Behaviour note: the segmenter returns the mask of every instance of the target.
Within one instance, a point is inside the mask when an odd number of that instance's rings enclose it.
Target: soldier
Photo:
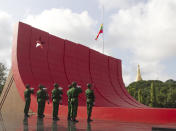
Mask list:
[[[69,85],[68,88],[70,89],[67,90],[68,102],[68,115],[67,120],[71,120],[71,93],[72,85]]]
[[[26,90],[24,91],[25,103],[24,113],[25,117],[29,117],[28,113],[29,111],[30,104],[31,100],[31,94],[35,93],[34,92],[32,87],[31,89],[29,84],[26,85]]]
[[[94,95],[94,91],[91,89],[92,85],[88,83],[87,85],[88,89],[85,91],[86,97],[87,101],[86,99],[87,107],[87,120],[88,122],[93,121],[90,119],[92,111],[92,106],[93,108],[95,98]]]
[[[62,98],[62,93],[63,95],[62,88],[58,88],[59,86],[56,82],[54,85],[54,89],[52,90],[52,94],[53,108],[53,120],[59,120],[58,116],[59,104]]]
[[[46,99],[47,101],[49,98],[48,93],[46,91],[46,87],[45,89],[43,85],[39,85],[39,90],[37,91],[37,95],[38,109],[38,116],[39,118],[43,118],[44,117],[44,113],[43,115],[44,112]]]
[[[71,115],[72,121],[77,122],[79,121],[75,119],[77,115],[78,103],[78,96],[81,92],[82,94],[82,89],[79,87],[77,87],[77,83],[75,82],[72,83],[73,88],[71,90],[71,94],[70,92],[71,96]]]

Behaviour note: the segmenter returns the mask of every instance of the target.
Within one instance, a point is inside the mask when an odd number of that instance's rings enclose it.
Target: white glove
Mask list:
[[[43,88],[43,90],[47,91],[47,88]]]
[[[59,90],[63,90],[63,88],[61,87],[58,88]]]

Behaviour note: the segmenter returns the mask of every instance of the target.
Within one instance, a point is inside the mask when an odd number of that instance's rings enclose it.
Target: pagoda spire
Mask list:
[[[142,79],[140,69],[140,67],[138,63],[137,71],[136,82],[139,81],[143,80]]]

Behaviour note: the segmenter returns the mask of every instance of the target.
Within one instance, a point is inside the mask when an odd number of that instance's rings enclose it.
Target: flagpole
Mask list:
[[[103,55],[104,53],[104,32],[103,34]]]
[[[103,21],[102,19],[103,23],[103,55],[104,53],[104,4],[103,7],[103,19],[102,17]]]

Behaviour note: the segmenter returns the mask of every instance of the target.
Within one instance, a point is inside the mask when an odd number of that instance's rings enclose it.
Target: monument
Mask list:
[[[92,117],[94,119],[111,120],[115,121],[128,122],[157,123],[176,123],[176,109],[158,109],[150,108],[138,102],[128,94],[123,82],[122,73],[122,67],[121,60],[100,53],[83,45],[66,40],[60,38],[26,24],[19,22],[16,27],[14,33],[13,40],[12,63],[12,70],[11,70],[2,94],[0,100],[0,108],[1,112],[5,112],[6,108],[10,108],[12,100],[14,103],[13,108],[19,108],[19,110],[24,110],[24,96],[25,84],[30,84],[35,93],[31,99],[31,106],[30,108],[31,112],[37,112],[36,92],[39,84],[43,84],[48,90],[49,95],[51,96],[52,85],[56,82],[63,88],[63,104],[60,108],[59,113],[60,116],[67,118],[67,97],[66,92],[70,83],[76,81],[82,88],[84,93],[87,83],[92,83],[94,87],[95,98],[95,106],[93,110]],[[78,119],[86,119],[86,101],[85,94],[81,93],[79,100]],[[46,105],[45,114],[50,115],[52,114],[52,103]]]

